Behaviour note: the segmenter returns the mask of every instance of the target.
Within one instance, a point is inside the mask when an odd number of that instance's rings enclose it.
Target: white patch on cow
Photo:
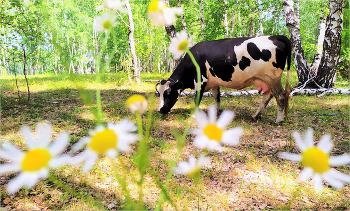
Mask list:
[[[201,85],[202,85],[209,80],[206,79],[208,78],[206,78],[202,75]],[[194,85],[196,92],[198,88],[198,84],[194,78]]]
[[[198,89],[198,82],[197,84],[195,78],[194,81],[194,87],[197,92]]]
[[[160,85],[158,90],[160,95],[160,99],[159,110],[164,106],[164,91],[169,88],[170,81],[167,81],[164,85]]]
[[[240,62],[243,56],[251,60],[250,66],[248,66],[242,71],[248,71],[250,70],[257,71],[265,69],[267,64],[272,64],[272,62],[276,62],[276,50],[275,52],[276,47],[270,39],[269,41],[269,36],[260,36],[262,37],[257,37],[249,39],[245,41],[240,45],[234,47],[234,49],[238,63]],[[247,50],[247,44],[251,42],[254,43],[259,49],[261,51],[264,49],[268,49],[271,53],[271,57],[269,61],[270,62],[266,62],[261,59],[259,60],[254,60],[250,55]],[[236,69],[240,70],[238,65],[237,64]]]

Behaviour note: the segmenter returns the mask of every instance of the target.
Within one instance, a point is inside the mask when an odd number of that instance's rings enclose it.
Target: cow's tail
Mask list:
[[[291,44],[288,38],[285,39],[287,40],[283,43],[285,43],[287,47],[286,46],[287,56],[287,72],[286,81],[284,97],[284,115],[287,120],[288,117],[288,113],[289,101],[289,97],[291,90],[289,79],[289,75],[291,62]]]

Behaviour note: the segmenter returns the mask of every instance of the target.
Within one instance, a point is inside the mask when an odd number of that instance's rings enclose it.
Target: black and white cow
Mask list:
[[[168,80],[163,80],[157,83],[156,89],[160,95],[160,102],[159,111],[164,114],[168,113],[178,99],[179,95],[183,90],[188,88],[197,90],[200,87],[200,100],[204,92],[211,89],[217,105],[217,109],[220,110],[220,86],[236,89],[240,89],[254,85],[256,86],[259,92],[263,91],[263,99],[257,111],[253,116],[253,120],[259,118],[267,105],[273,96],[275,97],[278,105],[277,123],[283,121],[283,110],[287,117],[288,101],[288,97],[290,93],[289,76],[289,72],[291,60],[291,44],[287,37],[279,35],[280,36],[264,36],[252,38],[239,38],[225,39],[198,43],[190,49],[200,67],[201,75],[201,85],[198,85],[197,80],[196,68],[191,60],[189,55],[185,55]],[[286,90],[283,89],[281,82],[281,75],[287,62],[287,75]]]

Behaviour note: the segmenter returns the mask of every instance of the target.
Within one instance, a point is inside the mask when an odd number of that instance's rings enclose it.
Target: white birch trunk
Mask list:
[[[140,83],[140,76],[139,69],[137,65],[137,58],[135,50],[135,46],[133,34],[134,34],[134,25],[133,20],[132,13],[130,5],[129,0],[125,0],[125,6],[127,10],[128,17],[129,23],[129,44],[130,50],[132,57],[132,63],[134,72],[133,73],[134,80],[138,83]]]
[[[226,7],[227,5],[227,0],[223,0],[224,4],[223,20],[223,24],[225,28],[225,37],[228,38],[228,26],[227,11]]]
[[[319,31],[317,41],[317,51],[314,57],[313,62],[310,69],[311,71],[312,76],[316,76],[317,74],[317,70],[318,70],[321,59],[322,58],[323,44],[325,38],[326,24],[326,20],[323,16],[323,11],[320,17],[319,27]]]
[[[200,15],[201,30],[202,40],[206,39],[205,38],[204,33],[205,28],[204,19],[204,11],[203,0],[200,0],[200,13],[201,17]]]
[[[311,78],[310,73],[310,66],[306,60],[305,55],[304,57],[304,52],[301,41],[300,28],[300,22],[298,17],[298,13],[294,12],[293,1],[294,0],[284,0],[283,3],[283,13],[285,17],[286,21],[286,24],[290,34],[290,38],[294,57],[294,61],[296,68],[300,85],[307,83],[310,79]]]
[[[319,85],[326,88],[330,88],[334,86],[337,69],[336,70],[339,59],[341,46],[341,37],[343,26],[343,14],[344,0],[330,0],[329,10],[329,14],[327,18],[327,24],[326,22],[327,28],[325,34],[325,39],[323,45],[323,56],[321,60],[315,81]]]

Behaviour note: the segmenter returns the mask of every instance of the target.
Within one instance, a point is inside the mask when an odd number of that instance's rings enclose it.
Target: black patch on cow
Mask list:
[[[276,62],[273,62],[273,66],[277,68],[279,68],[283,70],[284,70],[285,65],[286,61],[286,57],[284,49],[282,50],[277,48],[276,51]]]
[[[212,67],[209,67],[209,70],[212,76],[216,77],[216,75]]]
[[[288,48],[284,42],[284,40],[287,38],[280,36],[272,36],[268,38],[273,42],[273,43],[276,47],[276,62],[274,62],[272,63],[274,67],[279,68],[283,70],[284,70],[285,64],[286,64],[286,60],[288,55],[286,51],[286,47],[288,50]]]
[[[261,52],[260,49],[253,43],[251,42],[247,44],[247,50],[250,56],[255,60],[260,60],[261,56]]]
[[[261,55],[261,59],[266,62],[268,62],[270,59],[272,55],[271,56],[271,51],[266,49],[264,49],[263,51],[262,49]]]
[[[167,81],[168,80],[163,80],[159,83],[162,85],[164,85]]]
[[[233,50],[233,54],[231,59],[231,63],[234,67],[235,66],[238,64],[236,55],[234,51]]]
[[[242,58],[240,62],[239,61],[239,66],[242,71],[247,67],[250,66],[251,61],[250,60],[250,59],[244,56],[242,56]]]
[[[232,75],[233,74],[235,70],[232,64],[228,62],[225,62],[214,66],[213,69],[217,77],[224,81],[228,82],[231,81]]]

